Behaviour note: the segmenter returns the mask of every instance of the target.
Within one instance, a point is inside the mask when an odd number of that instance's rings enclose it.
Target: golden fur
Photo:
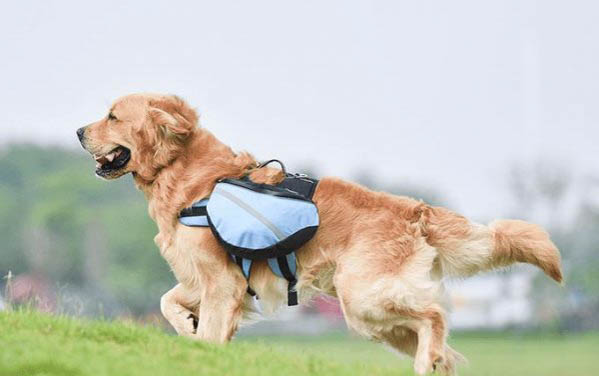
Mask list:
[[[415,357],[414,370],[421,375],[436,369],[453,375],[455,363],[463,358],[447,345],[446,313],[441,304],[443,275],[465,276],[518,262],[535,264],[558,283],[562,280],[559,251],[539,226],[520,221],[508,220],[496,221],[487,226],[475,223],[444,208],[434,207],[412,199],[375,191],[335,178],[323,178],[313,196],[322,221],[316,236],[298,251],[300,302],[306,302],[313,294],[323,293],[338,297],[348,326],[363,335]],[[254,301],[246,292],[247,284],[242,274],[207,228],[192,228],[179,224],[177,217],[180,210],[209,195],[216,181],[225,177],[240,177],[248,172],[253,181],[275,183],[282,178],[281,170],[269,168],[258,169],[255,159],[247,153],[235,153],[206,130],[198,127],[196,113],[181,99],[173,96],[137,94],[117,99],[111,110],[112,115],[84,128],[82,145],[98,158],[121,145],[131,150],[131,159],[125,167],[106,176],[113,179],[131,171],[137,184],[149,201],[149,212],[160,230],[154,240],[180,283],[161,298],[161,311],[180,335],[220,343],[229,341],[244,318],[255,312]],[[263,311],[271,313],[286,302],[286,282],[273,274],[263,261],[254,264],[250,284],[259,296]],[[194,329],[192,316],[199,318],[198,328]]]

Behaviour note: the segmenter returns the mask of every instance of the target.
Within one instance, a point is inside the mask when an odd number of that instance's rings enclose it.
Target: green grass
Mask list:
[[[599,376],[599,333],[559,335],[555,334],[530,334],[476,332],[478,333],[457,333],[448,340],[452,347],[467,357],[469,363],[458,366],[459,376]],[[324,354],[329,359],[342,363],[357,362],[404,371],[396,374],[405,375],[414,375],[411,371],[412,359],[398,355],[381,345],[374,344],[358,338],[349,338],[345,334],[318,337],[268,337],[242,339],[267,345],[271,345],[275,348],[301,355],[314,354]]]
[[[65,317],[51,316],[25,310],[0,313],[0,376],[88,376],[117,375],[121,376],[152,375],[194,376],[205,375],[346,375],[351,374],[374,375],[392,375],[393,371],[375,365],[345,364],[327,359],[326,356],[309,353],[298,354],[288,351],[277,351],[270,345],[258,345],[240,341],[224,346],[210,345],[170,335],[156,328],[146,327],[120,322],[87,321]]]
[[[403,359],[388,351],[384,347],[341,334],[318,337],[268,337],[258,338],[242,337],[227,346],[208,345],[167,334],[159,329],[120,322],[93,321],[51,316],[24,310],[0,313],[0,376],[27,376],[178,375],[411,375],[411,360]],[[599,354],[599,334],[558,336],[554,335],[485,334],[457,335],[449,342],[470,359],[470,365],[460,368],[460,375],[590,376],[599,374],[595,359]]]

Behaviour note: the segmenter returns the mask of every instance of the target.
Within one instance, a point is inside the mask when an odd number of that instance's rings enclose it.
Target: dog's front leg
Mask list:
[[[162,296],[160,303],[161,312],[165,318],[171,325],[179,335],[195,338],[197,322],[197,312],[195,313],[187,307],[196,307],[200,300],[195,299],[180,283]]]
[[[239,276],[231,278],[219,278],[220,280],[216,285],[215,289],[206,292],[202,299],[202,303],[199,309],[199,322],[196,335],[196,338],[213,343],[225,343],[229,341],[235,333],[243,316],[243,301],[246,291],[246,285],[242,276],[240,281]]]

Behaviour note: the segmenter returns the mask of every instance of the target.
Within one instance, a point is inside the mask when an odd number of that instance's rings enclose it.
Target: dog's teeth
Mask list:
[[[102,164],[98,162],[97,162],[95,166],[96,166],[97,170],[98,169],[102,167]]]
[[[107,162],[108,160],[106,156],[95,157],[97,163],[103,164]]]
[[[115,154],[113,153],[106,155],[106,159],[110,162],[112,162],[114,160],[115,156]]]

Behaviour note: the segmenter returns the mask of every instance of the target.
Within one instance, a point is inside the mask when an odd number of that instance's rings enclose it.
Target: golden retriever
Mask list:
[[[307,302],[316,292],[338,297],[348,327],[369,338],[386,344],[414,357],[414,371],[420,375],[436,370],[452,375],[461,356],[446,344],[448,330],[445,311],[441,304],[443,276],[465,276],[518,262],[534,264],[556,281],[562,281],[560,254],[546,232],[537,225],[517,220],[498,220],[487,225],[477,224],[444,208],[430,206],[414,199],[378,192],[335,178],[323,178],[318,185],[313,200],[318,207],[321,223],[316,235],[297,252],[300,302]],[[149,213],[160,230],[154,241],[172,269],[179,283],[161,298],[161,311],[179,335],[219,343],[230,341],[244,317],[256,312],[255,304],[261,305],[262,312],[272,312],[285,303],[287,282],[272,273],[265,262],[254,263],[250,284],[261,299],[257,303],[246,293],[247,283],[239,268],[230,258],[208,228],[187,227],[178,223],[178,213],[196,201],[209,196],[216,182],[225,177],[238,178],[248,174],[253,181],[274,184],[282,179],[282,171],[271,168],[260,168],[251,154],[235,152],[208,131],[199,127],[197,113],[176,95],[134,94],[117,99],[105,117],[78,130],[77,134],[83,146],[96,159],[96,175],[106,179],[114,179],[131,172],[138,188],[143,191],[149,203]]]

